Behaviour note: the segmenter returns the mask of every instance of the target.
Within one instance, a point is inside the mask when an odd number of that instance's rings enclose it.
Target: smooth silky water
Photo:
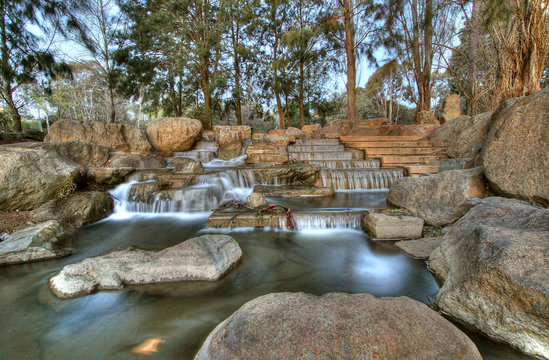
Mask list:
[[[158,354],[148,358],[163,359],[191,359],[211,330],[246,302],[261,295],[274,292],[306,292],[320,295],[330,292],[370,293],[379,296],[407,296],[425,303],[431,302],[439,287],[423,261],[415,260],[402,253],[390,242],[373,242],[360,230],[336,230],[272,231],[248,229],[229,233],[240,243],[244,256],[239,266],[219,282],[183,282],[136,286],[119,291],[104,291],[74,299],[57,299],[48,289],[48,279],[66,265],[123,246],[133,245],[148,249],[160,249],[177,244],[189,238],[212,232],[207,227],[208,212],[171,214],[143,214],[119,213],[101,222],[83,228],[74,243],[75,254],[62,259],[0,268],[0,359],[133,359],[141,357],[130,351],[148,338],[162,338]],[[274,202],[299,209],[322,210],[328,208],[350,208],[354,209],[385,208],[386,192],[369,192],[336,193],[335,198],[269,199]],[[529,359],[508,347],[491,342],[476,334],[469,334],[478,345],[485,359]]]

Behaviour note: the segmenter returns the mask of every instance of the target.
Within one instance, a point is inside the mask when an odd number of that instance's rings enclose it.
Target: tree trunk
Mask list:
[[[115,98],[114,91],[111,87],[109,90],[110,106],[110,123],[115,123],[116,115]]]
[[[468,60],[466,86],[466,114],[470,116],[475,115],[478,111],[477,75],[478,46],[480,34],[480,15],[479,0],[474,0],[472,3],[472,12],[470,22],[468,52],[467,56]]]
[[[423,27],[423,39],[420,39],[420,21],[418,15],[418,0],[413,0],[411,10],[412,14],[413,28],[412,50],[414,71],[414,76],[418,92],[418,97],[416,105],[416,122],[417,120],[417,114],[422,111],[430,111],[431,93],[431,72],[433,52],[432,51],[432,38],[433,34],[432,19],[433,15],[432,0],[425,0],[425,18],[421,22]],[[420,51],[420,43],[423,43],[423,52]]]
[[[345,37],[345,47],[347,71],[347,85],[348,112],[347,116],[349,120],[356,121],[356,75],[354,45],[354,35],[352,27],[352,6],[353,8],[352,0],[344,0],[343,2]]]
[[[279,118],[279,129],[285,129],[284,112],[284,108],[283,108],[280,96],[280,88],[279,84],[277,67],[278,55],[279,36],[276,33],[275,37],[275,41],[273,49],[273,64],[274,72],[273,77],[275,97],[276,99]]]
[[[299,98],[300,118],[300,127],[303,128],[305,124],[304,122],[305,118],[304,103],[304,75],[303,62],[300,62],[300,70],[299,91]]]

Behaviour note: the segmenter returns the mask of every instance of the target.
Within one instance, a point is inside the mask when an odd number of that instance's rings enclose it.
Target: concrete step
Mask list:
[[[363,142],[351,142],[344,144],[348,147],[356,149],[360,149],[364,150],[374,148],[412,148],[417,147],[421,148],[432,147],[432,143],[426,139],[422,141],[397,141],[379,142],[375,141]]]
[[[321,168],[333,168],[331,169],[338,168],[338,169],[345,168],[379,168],[380,164],[380,160],[376,159],[364,160],[359,160],[353,159],[355,160],[310,160],[309,164],[313,166],[317,166]]]
[[[416,176],[421,174],[438,173],[440,170],[440,165],[403,165],[402,167],[405,169],[406,173],[410,176]]]
[[[288,147],[288,151],[291,152],[314,152],[335,151],[343,151],[345,150],[343,145],[291,145],[289,146]]]
[[[389,119],[383,118],[378,118],[374,119],[370,119],[356,120],[354,123],[354,127],[370,127],[377,128],[381,126],[385,123],[389,123]]]
[[[375,155],[427,155],[440,153],[444,152],[445,148],[439,147],[413,147],[409,148],[397,147],[392,148],[373,148],[364,150],[365,154],[370,157],[375,157]]]
[[[295,145],[339,145],[340,143],[338,139],[297,139]]]
[[[434,160],[440,160],[442,157],[435,155],[428,155],[422,156],[418,155],[404,156],[380,155],[379,157],[383,166],[392,166],[406,164],[415,164],[420,165],[425,163],[426,164]]]
[[[347,143],[354,142],[396,142],[417,141],[421,141],[427,139],[423,136],[384,136],[344,136],[340,137],[341,142]]]
[[[337,152],[291,152],[290,154],[294,159],[303,161],[308,160],[349,160],[353,159],[353,153],[344,151]]]

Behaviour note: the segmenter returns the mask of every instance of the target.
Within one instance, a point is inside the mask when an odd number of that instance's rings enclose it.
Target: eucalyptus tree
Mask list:
[[[495,55],[496,76],[493,107],[497,106],[502,101],[508,98],[530,95],[540,90],[549,48],[548,44],[549,38],[547,15],[549,8],[549,2],[542,0],[488,0],[488,31],[492,40]]]
[[[229,51],[232,58],[232,70],[233,88],[232,92],[234,100],[236,120],[237,125],[242,125],[242,98],[244,94],[244,87],[242,86],[243,76],[247,75],[249,76],[250,72],[258,68],[255,59],[259,50],[255,42],[258,23],[255,20],[258,14],[260,0],[228,0],[227,10],[228,22],[228,31],[227,42]]]
[[[299,123],[302,128],[305,124],[305,117],[310,118],[310,113],[305,108],[305,102],[306,92],[311,93],[314,87],[311,86],[312,81],[321,87],[326,79],[326,75],[332,70],[335,60],[334,52],[330,52],[329,45],[325,36],[322,21],[322,17],[326,10],[325,1],[315,0],[294,0],[293,5],[295,15],[288,29],[283,36],[282,42],[288,49],[288,60],[290,71],[297,71],[296,77],[297,83],[297,96],[299,108]]]
[[[433,74],[437,73],[442,70],[443,54],[451,48],[450,43],[456,34],[456,16],[458,9],[454,1],[442,0],[384,0],[377,10],[380,19],[384,24],[384,31],[380,33],[380,41],[391,54],[395,58],[401,59],[403,63],[407,63],[412,73],[416,91],[413,100],[416,105],[416,114],[422,111],[431,111],[431,103],[433,84]]]
[[[345,64],[347,99],[347,117],[351,120],[357,120],[356,94],[357,78],[356,73],[357,61],[362,56],[366,56],[368,60],[375,62],[374,57],[374,46],[373,38],[380,30],[378,21],[376,21],[376,11],[381,5],[372,0],[333,0],[328,1],[329,9],[325,14],[324,24],[326,33],[334,49],[343,50],[345,55]]]
[[[71,13],[70,8],[79,5],[76,1],[68,4],[61,0],[0,0],[0,96],[6,105],[8,114],[14,130],[20,132],[22,128],[20,111],[25,104],[17,95],[18,91],[27,84],[42,81],[46,87],[48,79],[61,71],[67,72],[68,68],[63,64],[56,64],[51,45],[55,34],[63,30],[60,19],[61,13]]]
[[[284,35],[290,28],[293,18],[293,10],[291,0],[263,0],[261,3],[260,12],[262,16],[257,19],[259,22],[259,45],[262,49],[260,58],[262,70],[261,81],[265,92],[272,92],[275,98],[279,121],[279,129],[285,129],[285,106],[282,100],[284,92],[289,93],[288,88],[287,73],[288,57],[287,48],[282,41]]]
[[[81,0],[85,2],[73,14],[75,25],[68,34],[68,38],[81,45],[91,57],[97,65],[98,70],[98,74],[103,80],[105,97],[109,106],[109,110],[108,114],[104,120],[108,122],[114,123],[117,117],[116,109],[117,107],[117,98],[116,89],[119,75],[114,58],[116,51],[120,50],[124,44],[125,32],[125,24],[123,14],[119,9],[114,0]]]
[[[173,107],[169,113],[177,115],[182,114],[187,106],[192,103],[191,98],[196,89],[200,89],[201,99],[195,98],[195,102],[202,105],[201,117],[205,128],[211,128],[213,115],[213,96],[223,85],[225,73],[223,46],[223,39],[227,29],[227,0],[132,0],[118,3],[130,20],[129,35],[130,43],[123,51],[119,52],[119,58],[125,63],[126,71],[132,76],[126,81],[125,88],[130,89],[129,84],[134,83],[134,89],[141,87],[148,87],[147,93],[158,97],[152,101],[158,104],[165,102],[167,94]],[[151,86],[146,81],[153,81]]]

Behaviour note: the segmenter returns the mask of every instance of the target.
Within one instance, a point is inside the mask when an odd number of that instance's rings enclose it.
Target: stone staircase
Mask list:
[[[320,168],[322,187],[328,187],[337,190],[354,190],[377,189],[387,189],[393,181],[403,176],[403,169],[394,167],[380,167],[380,161],[376,159],[372,160],[364,159],[364,155],[363,151],[347,150],[340,143],[338,139],[297,139],[296,143],[287,147],[289,156],[298,161],[303,161]]]
[[[420,136],[382,136],[342,136],[340,139],[346,148],[357,149],[364,151],[366,158],[373,158],[381,160],[381,166],[400,167],[405,168],[408,176],[419,176],[425,174],[439,173],[441,161],[445,158],[444,152],[445,148],[435,147],[427,138]]]

